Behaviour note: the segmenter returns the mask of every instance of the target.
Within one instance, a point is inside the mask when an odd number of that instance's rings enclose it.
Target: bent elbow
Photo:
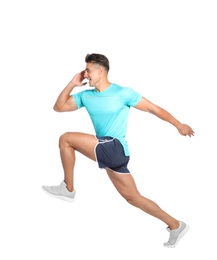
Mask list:
[[[61,112],[61,109],[55,104],[53,108],[54,111],[57,112]]]

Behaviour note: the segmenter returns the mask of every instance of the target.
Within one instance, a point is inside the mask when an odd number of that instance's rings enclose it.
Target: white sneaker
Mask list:
[[[73,191],[71,192],[67,190],[66,184],[63,180],[59,186],[42,186],[42,189],[47,193],[53,197],[64,200],[69,202],[73,202],[74,201],[75,193],[77,192]]]
[[[181,238],[185,235],[189,228],[189,226],[185,223],[181,221],[178,223],[180,223],[179,228],[174,230],[170,230],[169,226],[168,228],[167,226],[167,230],[170,234],[170,236],[168,242],[164,243],[165,248],[166,247],[173,248],[177,245]]]

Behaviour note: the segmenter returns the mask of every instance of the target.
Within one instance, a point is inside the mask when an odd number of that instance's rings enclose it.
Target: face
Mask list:
[[[99,83],[100,77],[100,69],[101,69],[99,65],[92,63],[87,63],[84,75],[84,79],[85,78],[89,81],[89,85],[90,87],[94,87],[97,86],[98,81]]]

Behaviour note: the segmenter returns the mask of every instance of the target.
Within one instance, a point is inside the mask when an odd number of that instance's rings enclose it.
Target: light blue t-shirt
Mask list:
[[[116,84],[112,83],[107,89],[101,92],[96,91],[96,89],[85,90],[80,92],[76,94],[71,94],[76,104],[78,109],[85,107],[90,116],[97,136],[101,137],[104,136],[110,136],[118,139],[121,143],[123,145],[125,156],[129,156],[129,151],[127,142],[125,138],[126,136],[128,115],[131,106],[136,106],[143,96],[138,93],[131,88],[127,87],[122,87]]]

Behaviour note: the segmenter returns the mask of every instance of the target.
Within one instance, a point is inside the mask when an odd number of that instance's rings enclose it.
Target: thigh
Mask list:
[[[77,151],[81,153],[87,157],[95,161],[96,161],[95,152],[95,148],[98,141],[96,137],[96,136],[89,134],[77,132],[68,132],[64,134],[63,134],[60,139],[63,141],[67,142],[68,145],[72,147]]]
[[[132,175],[130,174],[120,174],[113,171],[109,169],[106,169],[107,172],[110,179],[117,190],[125,199],[130,199],[139,195],[139,193],[137,189],[136,184]]]

